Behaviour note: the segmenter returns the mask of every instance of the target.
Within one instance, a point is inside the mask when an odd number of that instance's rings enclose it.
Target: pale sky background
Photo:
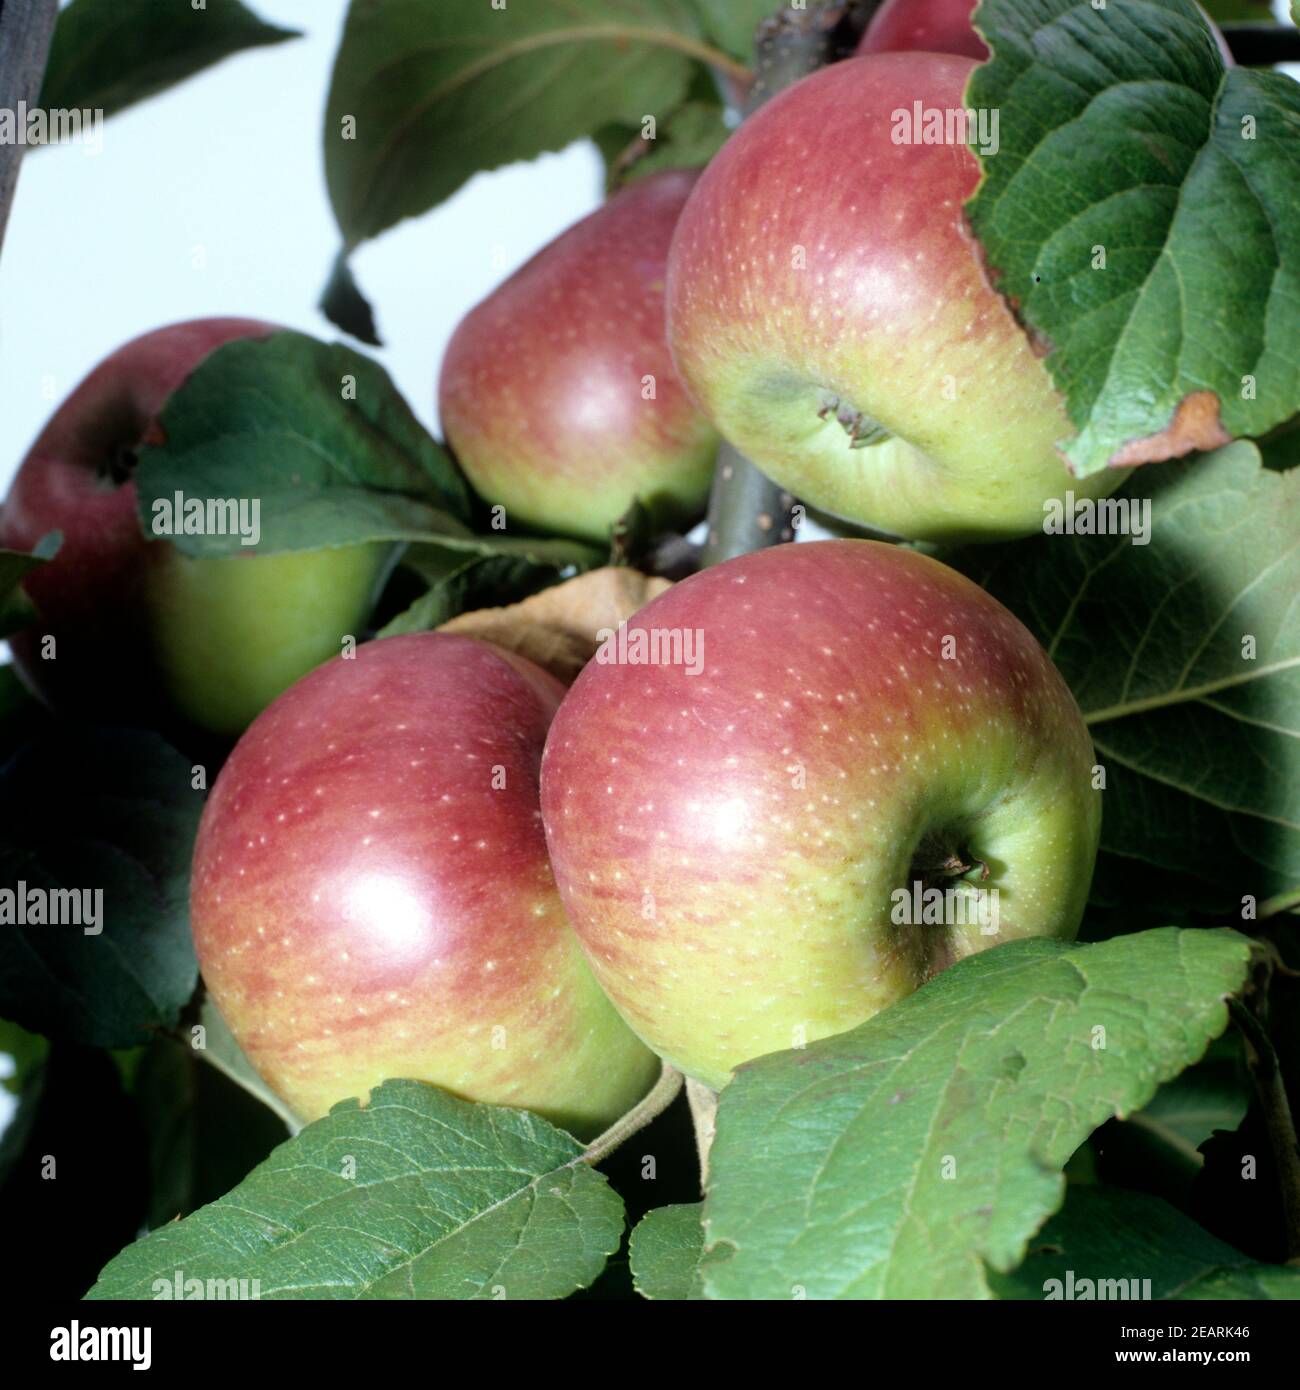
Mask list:
[[[140,332],[195,316],[235,314],[259,317],[330,340],[343,337],[315,308],[340,241],[325,190],[320,124],[347,0],[250,0],[250,7],[271,24],[304,30],[304,38],[234,56],[173,90],[105,121],[100,154],[74,146],[43,148],[25,159],[0,264],[0,488],[4,489],[35,436],[58,403],[101,358]],[[474,179],[447,203],[367,244],[354,258],[354,271],[375,309],[385,349],[375,352],[424,424],[435,426],[435,386],[443,350],[458,320],[511,271],[601,201],[603,170],[593,145],[585,144]],[[207,265],[196,269],[196,248],[202,247]]]

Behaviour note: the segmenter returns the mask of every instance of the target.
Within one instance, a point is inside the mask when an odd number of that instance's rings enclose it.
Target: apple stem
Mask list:
[[[1248,1067],[1260,1106],[1278,1172],[1278,1183],[1284,1218],[1287,1264],[1300,1266],[1300,1148],[1278,1057],[1269,1036],[1251,1010],[1236,999],[1228,999],[1229,1012],[1245,1043]]]
[[[753,80],[746,97],[742,115],[748,117],[775,95],[821,67],[853,54],[880,0],[820,0],[812,5],[784,6],[759,24],[756,34],[756,57]]]
[[[709,504],[708,534],[701,558],[701,566],[714,564],[773,545],[794,540],[793,510],[795,503],[791,494],[769,480],[731,444],[724,441],[719,451]]]
[[[700,1183],[702,1194],[707,1186],[709,1157],[716,1130],[716,1114],[718,1103],[718,1093],[702,1083],[687,1077],[686,1088],[693,1122],[700,1168]]]
[[[16,111],[22,101],[32,106],[38,99],[57,14],[57,0],[8,0],[0,9],[0,109]],[[0,144],[0,245],[3,240],[25,144],[16,143]]]
[[[659,1078],[654,1086],[640,1102],[593,1141],[575,1161],[596,1166],[636,1133],[645,1128],[671,1105],[682,1089],[683,1075],[664,1062]]]
[[[853,53],[878,0],[830,0],[805,8],[785,7],[761,23],[757,30],[754,78],[745,97],[741,115],[746,119],[777,94],[819,68]],[[794,539],[794,497],[767,478],[731,444],[724,442],[719,452],[709,504],[707,538],[699,563],[704,567]]]

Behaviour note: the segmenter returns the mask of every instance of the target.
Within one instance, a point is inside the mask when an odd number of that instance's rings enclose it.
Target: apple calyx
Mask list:
[[[891,432],[872,417],[857,409],[837,396],[830,396],[818,412],[818,417],[824,421],[833,414],[838,424],[844,429],[850,440],[850,448],[855,449],[865,448],[883,442],[891,437]]]
[[[991,874],[987,863],[971,855],[953,853],[939,867],[939,872],[948,878],[969,879],[974,873],[976,868],[979,868],[978,881],[986,881]]]
[[[917,881],[925,888],[937,888],[941,890],[960,880],[984,883],[992,874],[988,862],[973,854],[967,845],[951,848],[951,840],[947,837],[928,835],[917,850],[911,865],[906,886],[910,888]]]
[[[139,464],[138,446],[118,443],[111,447],[106,458],[102,460],[96,470],[98,479],[109,484],[114,489],[122,487],[133,479]]]

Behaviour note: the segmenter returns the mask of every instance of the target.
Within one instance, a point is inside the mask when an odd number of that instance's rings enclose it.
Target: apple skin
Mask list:
[[[627,628],[702,632],[703,672],[692,677],[683,665],[588,664],[553,723],[542,766],[542,809],[556,882],[599,981],[634,1030],[671,1065],[717,1090],[742,1061],[850,1029],[912,991],[953,960],[1004,941],[1029,936],[1073,937],[1085,906],[1099,836],[1100,794],[1092,789],[1093,746],[1072,695],[1034,637],[990,595],[937,560],[877,541],[845,540],[780,546],[720,564],[680,583],[631,618]],[[997,934],[984,935],[979,926],[895,926],[891,891],[927,883],[949,852],[986,864],[1000,903]]]
[[[141,531],[129,459],[139,447],[162,439],[158,417],[167,400],[206,356],[227,341],[273,334],[276,326],[245,318],[212,318],[171,325],[135,338],[96,367],[56,412],[33,446],[14,479],[0,519],[0,546],[29,552],[48,532],[61,531],[64,540],[53,560],[28,574],[22,585],[37,610],[38,620],[10,638],[16,669],[30,688],[57,711],[110,721],[191,725],[219,735],[237,735],[266,704],[306,671],[339,650],[342,635],[359,633],[394,556],[391,546],[372,545],[274,555],[245,554],[197,561]],[[55,658],[42,658],[43,642],[55,638]],[[129,465],[114,475],[111,465],[125,457]]]
[[[990,57],[989,49],[973,26],[973,14],[978,0],[886,0],[873,16],[857,50],[858,55],[889,52],[922,51],[963,55],[982,63]],[[1201,5],[1196,4],[1227,67],[1237,66],[1223,33]]]
[[[1071,490],[1080,498],[1110,494],[1128,474],[1117,469],[1074,480],[1054,445],[1072,434],[1062,399],[1006,305],[987,282],[961,217],[979,178],[978,160],[965,145],[896,145],[890,137],[894,110],[959,109],[974,62],[958,56],[908,52],[853,58],[805,78],[768,103],[735,133],[704,172],[679,222],[669,265],[669,338],[681,375],[721,432],[771,478],[813,506],[896,536],[946,542],[1010,538],[1042,530],[1044,502]],[[893,437],[857,450],[828,406],[837,399],[847,412],[875,419]],[[796,269],[796,248],[803,248],[807,266]]]
[[[470,313],[458,327],[445,355],[440,384],[440,414],[444,432],[473,486],[488,502],[505,506],[508,518],[527,527],[604,541],[637,497],[646,504],[656,525],[686,527],[700,515],[708,496],[719,439],[691,401],[674,370],[666,341],[664,294],[667,254],[677,220],[699,172],[673,169],[633,183],[545,248]],[[645,377],[655,378],[655,399],[642,398]]]
[[[858,55],[919,50],[960,55],[982,62],[989,58],[989,50],[973,27],[972,15],[978,0],[885,0],[884,4],[876,11],[858,47]]]
[[[548,862],[538,803],[539,766],[547,729],[565,691],[558,681],[523,658],[468,637],[419,633],[365,643],[350,660],[338,656],[294,685],[252,724],[222,769],[202,817],[193,864],[190,913],[200,966],[211,996],[255,1069],[305,1121],[389,1078],[424,1079],[472,1100],[531,1109],[586,1139],[626,1112],[652,1084],[659,1064],[628,1030],[598,987],[564,915]]]

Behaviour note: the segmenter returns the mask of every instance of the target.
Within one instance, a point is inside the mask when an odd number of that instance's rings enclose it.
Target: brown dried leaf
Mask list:
[[[1231,443],[1232,439],[1220,424],[1220,404],[1218,396],[1211,390],[1192,392],[1181,401],[1169,426],[1160,433],[1131,441],[1108,459],[1111,467],[1121,467],[1180,458],[1193,451],[1209,451]]]
[[[615,629],[651,600],[672,586],[667,580],[649,577],[627,567],[609,567],[588,572],[513,605],[461,614],[437,630],[480,638],[529,658],[567,684],[572,682],[599,647],[598,631]]]

